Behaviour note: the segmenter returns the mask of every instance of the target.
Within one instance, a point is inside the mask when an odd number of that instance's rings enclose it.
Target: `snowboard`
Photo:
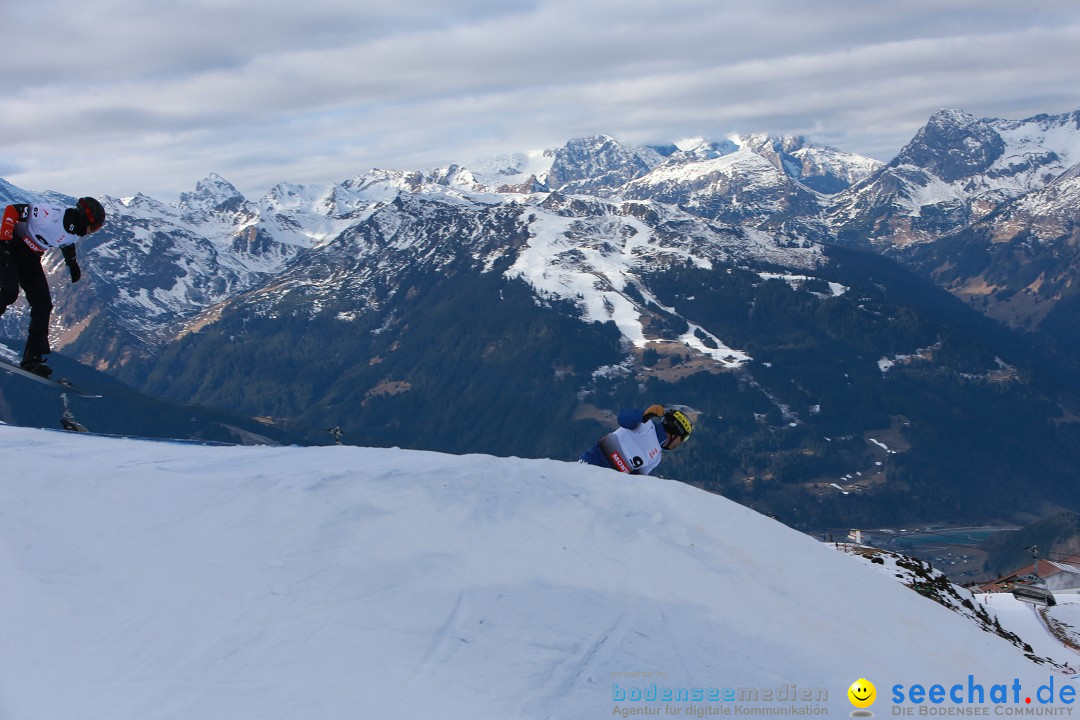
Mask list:
[[[24,377],[54,388],[62,392],[70,392],[83,397],[97,398],[102,396],[79,388],[65,379],[53,380],[28,371],[0,357],[0,369],[10,374]]]

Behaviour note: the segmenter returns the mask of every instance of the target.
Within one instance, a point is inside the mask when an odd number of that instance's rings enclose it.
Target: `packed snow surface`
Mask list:
[[[1062,643],[1063,639],[1074,645],[1080,640],[1080,595],[1074,591],[1064,592],[1058,590],[1055,594],[1056,607],[1044,608],[1020,601],[1007,592],[976,595],[976,601],[996,616],[1002,625],[1010,631],[1016,633],[1032,646],[1033,652],[1069,668],[1080,669],[1080,652]],[[1062,637],[1055,637],[1051,624],[1058,625],[1057,630]]]
[[[618,693],[662,688],[796,688],[816,692],[815,708],[848,715],[847,687],[866,677],[879,687],[878,715],[888,714],[888,688],[897,683],[1011,683],[1015,677],[1034,691],[1053,671],[1033,665],[1014,647],[842,553],[728,500],[671,480],[623,475],[575,463],[348,447],[216,447],[83,436],[3,426],[0,433],[5,472],[0,487],[0,714],[4,720],[74,719],[78,720],[404,718],[604,718],[628,707],[668,709],[661,703],[619,701]],[[686,716],[694,703],[667,702]]]

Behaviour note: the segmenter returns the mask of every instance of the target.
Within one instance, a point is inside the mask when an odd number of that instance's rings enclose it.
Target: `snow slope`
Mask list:
[[[680,483],[561,462],[347,447],[304,448],[212,447],[80,436],[3,426],[0,433],[5,469],[0,491],[0,711],[3,720],[217,718],[236,720],[351,718],[599,718],[641,703],[617,702],[615,688],[788,687],[826,691],[814,707],[845,716],[851,709],[845,690],[862,676],[879,685],[878,715],[888,714],[888,688],[895,683],[1004,683],[1017,679],[1032,690],[1050,676],[1009,645],[852,558],[736,504]]]
[[[1072,644],[1076,643],[1080,626],[1080,594],[1060,592],[1054,592],[1057,605],[1050,608],[1043,608],[1017,600],[1009,593],[980,594],[976,596],[977,602],[997,617],[1003,626],[1016,633],[1031,645],[1035,654],[1048,658],[1062,665],[1075,669],[1080,668],[1080,653],[1065,645],[1060,638],[1054,636],[1043,617],[1044,615],[1060,626],[1059,631]]]

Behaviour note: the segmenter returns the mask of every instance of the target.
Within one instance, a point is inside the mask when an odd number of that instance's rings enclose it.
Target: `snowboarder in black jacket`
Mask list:
[[[56,247],[61,250],[73,284],[81,278],[81,270],[76,258],[75,240],[100,229],[105,221],[105,212],[100,202],[91,197],[83,197],[72,207],[43,204],[16,204],[6,206],[0,221],[0,316],[17,298],[21,287],[31,308],[28,336],[21,367],[46,378],[52,373],[44,358],[50,351],[48,336],[49,321],[53,307],[50,290],[40,259],[47,248]]]

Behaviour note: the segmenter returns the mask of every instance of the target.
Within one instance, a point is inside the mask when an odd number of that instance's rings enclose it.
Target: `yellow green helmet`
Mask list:
[[[692,423],[688,417],[681,411],[677,410],[668,410],[664,415],[662,419],[662,426],[667,433],[673,436],[681,437],[685,441],[691,434],[693,427]]]

